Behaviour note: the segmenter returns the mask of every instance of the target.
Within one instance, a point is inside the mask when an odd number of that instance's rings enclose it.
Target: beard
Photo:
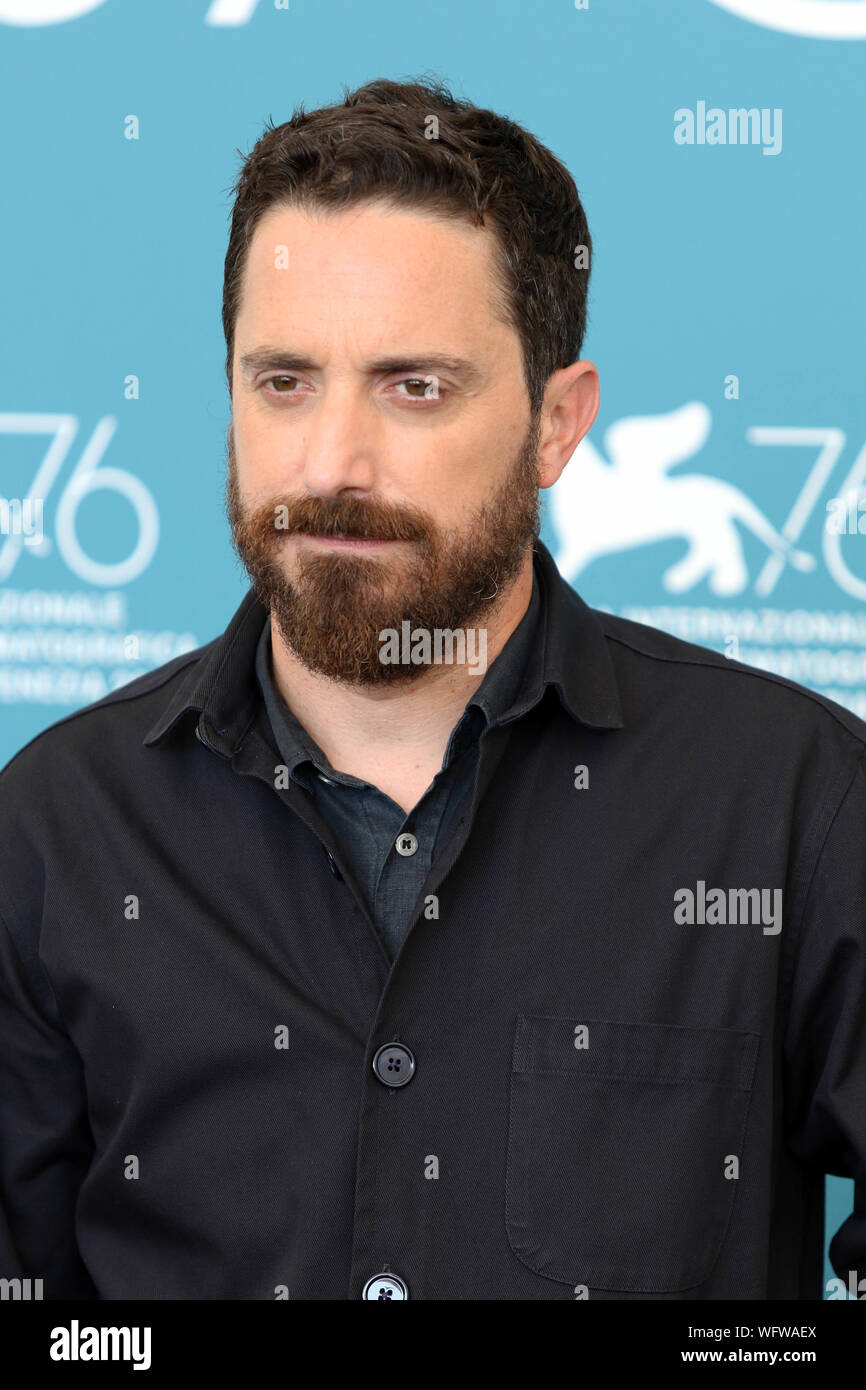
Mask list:
[[[425,663],[401,664],[380,661],[383,630],[401,631],[404,620],[427,632],[483,625],[522,569],[528,544],[538,536],[540,525],[537,461],[541,417],[536,412],[510,471],[494,495],[475,510],[461,528],[443,528],[421,508],[363,497],[278,496],[247,509],[240,496],[232,425],[229,430],[225,502],[234,548],[284,642],[309,671],[346,684],[369,687],[412,683],[425,671]],[[357,552],[303,554],[297,558],[298,578],[288,576],[285,537],[300,532],[409,542],[383,557]]]

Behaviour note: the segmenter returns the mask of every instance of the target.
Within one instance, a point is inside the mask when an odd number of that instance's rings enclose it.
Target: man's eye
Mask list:
[[[407,378],[397,383],[398,386],[411,386],[416,389],[409,393],[409,399],[437,398],[443,395],[444,391],[441,385],[435,377]]]
[[[262,384],[277,389],[277,383],[287,383],[297,384],[298,379],[292,376],[282,374],[280,375],[266,379]],[[292,394],[292,391],[287,391],[277,390],[277,394]]]

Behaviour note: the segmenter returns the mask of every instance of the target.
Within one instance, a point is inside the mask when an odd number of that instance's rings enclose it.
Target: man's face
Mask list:
[[[368,205],[317,217],[295,208],[273,207],[257,226],[250,246],[235,333],[226,502],[233,543],[283,639],[308,669],[334,680],[369,686],[416,681],[423,667],[382,663],[379,658],[384,629],[455,629],[486,625],[491,601],[516,579],[539,526],[537,456],[539,424],[530,414],[517,333],[494,315],[490,232],[429,216]]]

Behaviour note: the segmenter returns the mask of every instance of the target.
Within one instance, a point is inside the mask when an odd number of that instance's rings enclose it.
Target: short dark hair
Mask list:
[[[497,307],[521,338],[525,378],[533,416],[539,409],[549,375],[579,358],[586,327],[588,287],[592,249],[586,217],[573,178],[553,153],[516,122],[457,98],[437,79],[402,82],[380,79],[344,93],[344,103],[305,112],[302,103],[287,122],[275,127],[270,117],[260,138],[247,156],[233,186],[235,197],[225,264],[222,318],[227,347],[226,374],[231,395],[234,332],[246,255],[257,223],[275,204],[334,210],[371,201],[464,219],[493,231]]]

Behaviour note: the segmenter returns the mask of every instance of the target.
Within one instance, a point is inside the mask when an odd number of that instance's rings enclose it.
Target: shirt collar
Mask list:
[[[511,705],[498,711],[497,722],[514,720],[534,705],[552,684],[563,705],[575,720],[594,728],[623,728],[622,712],[613,664],[598,616],[562,577],[548,548],[537,538],[534,543],[534,577],[540,587],[539,627]],[[228,759],[240,745],[261,703],[261,692],[256,673],[256,651],[269,613],[250,587],[223,634],[202,648],[199,659],[185,668],[161,714],[142,742],[149,747],[159,741],[190,711],[198,712],[197,737]]]

